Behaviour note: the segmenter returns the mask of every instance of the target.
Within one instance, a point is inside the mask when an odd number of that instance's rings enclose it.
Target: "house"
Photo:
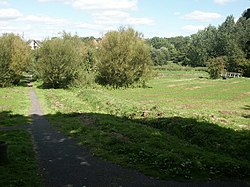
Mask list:
[[[27,42],[29,46],[30,46],[32,50],[34,50],[40,47],[41,46],[41,42],[37,40],[30,40]]]

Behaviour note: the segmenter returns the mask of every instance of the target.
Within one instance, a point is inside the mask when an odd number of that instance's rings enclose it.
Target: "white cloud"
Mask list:
[[[76,28],[83,29],[98,30],[103,29],[103,27],[99,25],[95,24],[83,23],[79,23],[81,24],[75,24],[74,27]]]
[[[60,2],[68,4],[69,3],[71,3],[75,0],[38,0],[38,1],[43,3],[52,2]]]
[[[23,16],[18,10],[11,8],[7,9],[0,9],[0,20],[11,20],[19,18]]]
[[[213,1],[217,4],[224,5],[224,4],[236,1],[237,0],[215,0]]]
[[[4,0],[0,0],[0,6],[8,6],[10,4],[8,2]]]
[[[138,0],[97,0],[39,0],[39,2],[58,2],[67,4],[71,4],[74,8],[84,10],[129,10],[136,9],[137,7]]]
[[[120,1],[114,0],[78,0],[74,0],[72,5],[73,5],[74,8],[84,10],[132,10],[137,8],[137,0],[118,0]]]
[[[65,19],[56,18],[44,15],[30,15],[26,16],[24,16],[18,20],[20,21],[24,21],[36,23],[42,23],[48,25],[57,25],[55,26],[61,25],[65,25],[69,24],[69,21]]]
[[[197,31],[205,29],[205,26],[201,25],[196,26],[194,25],[187,25],[181,28],[181,29],[186,32],[191,33],[196,33]]]
[[[212,20],[221,18],[221,15],[217,13],[213,12],[204,12],[196,10],[197,11],[190,12],[192,13],[187,14],[182,18],[190,20],[205,21],[210,21]]]
[[[152,19],[148,18],[135,18],[131,17],[126,20],[127,22],[127,24],[132,25],[153,25],[154,21]]]
[[[131,15],[131,11],[135,11],[137,8],[138,0],[83,0],[38,0],[41,2],[58,2],[66,4],[70,4],[73,8],[80,10],[83,10],[90,14],[94,21],[94,24],[107,25],[105,26],[110,27],[111,23],[112,25],[116,24],[117,25],[152,25],[153,21],[152,19],[143,17],[134,17]]]
[[[105,11],[93,13],[92,15],[95,21],[95,23],[102,25],[111,25],[116,24],[121,25],[151,25],[153,24],[153,20],[148,18],[136,18],[131,16],[128,12],[112,10],[113,11]]]

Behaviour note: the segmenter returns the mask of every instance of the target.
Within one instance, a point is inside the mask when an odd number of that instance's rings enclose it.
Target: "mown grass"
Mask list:
[[[31,103],[29,99],[29,90],[31,90],[27,87],[18,86],[20,87],[2,88],[0,88],[0,127],[13,126],[25,125],[31,122],[31,120],[29,117],[29,112],[31,104]]]
[[[36,156],[33,147],[31,135],[28,131],[24,129],[14,130],[15,126],[21,128],[30,123],[31,123],[31,117],[29,116],[29,112],[31,105],[29,98],[29,88],[24,86],[5,88],[0,88],[0,136],[0,141],[4,141],[8,146],[8,160],[4,162],[0,161],[0,186],[8,187],[31,186],[42,186],[40,178],[37,173],[38,173],[38,166]],[[13,130],[6,130],[1,129],[6,127],[9,128],[13,128]]]
[[[192,180],[222,179],[227,180],[239,179],[249,181],[250,177],[250,137],[249,126],[250,80],[245,78],[225,80],[209,80],[206,73],[189,71],[181,72],[170,72],[164,71],[148,84],[148,88],[135,88],[114,90],[104,88],[64,90],[48,90],[36,89],[47,113],[47,117],[51,123],[59,127],[62,131],[78,138],[80,144],[90,145],[94,154],[127,167],[135,168],[149,175],[165,179]]]

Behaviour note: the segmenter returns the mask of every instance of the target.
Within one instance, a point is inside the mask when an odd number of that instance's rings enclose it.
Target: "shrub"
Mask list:
[[[208,73],[210,74],[210,78],[215,79],[220,78],[222,73],[226,70],[225,69],[226,57],[215,57],[217,58],[213,58],[207,61]]]
[[[21,76],[24,71],[27,71],[31,61],[31,56],[30,54],[31,50],[29,46],[18,36],[13,34],[4,34],[4,35],[0,37],[0,87],[4,87],[9,86],[13,84],[18,84],[20,80]]]
[[[99,59],[97,65],[97,69],[98,73],[97,80],[100,84],[105,85],[109,85],[115,87],[126,87],[135,83],[144,82],[148,77],[151,71],[152,65],[150,54],[150,50],[149,46],[147,46],[139,33],[130,28],[126,29],[122,28],[118,31],[112,31],[107,33],[103,38],[100,44],[99,51]]]
[[[35,66],[38,73],[38,77],[42,79],[43,85],[47,88],[66,88],[73,85],[77,82],[79,83],[80,79],[83,78],[85,69],[85,63],[86,49],[83,43],[78,36],[72,36],[68,34],[64,33],[61,38],[55,38],[50,40],[44,41],[40,49],[38,49],[36,66]]]

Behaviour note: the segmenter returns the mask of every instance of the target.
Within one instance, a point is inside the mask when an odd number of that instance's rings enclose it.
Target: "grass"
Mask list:
[[[29,87],[20,86],[18,87],[4,88],[0,88],[0,141],[5,141],[8,146],[8,161],[0,163],[0,186],[9,186],[13,187],[22,186],[41,186],[41,180],[37,173],[38,173],[38,166],[36,156],[33,148],[32,139],[30,133],[26,130],[22,129],[16,130],[1,130],[1,128],[6,127],[22,126],[31,123],[31,117],[29,116],[29,112],[31,105],[29,98]]]
[[[33,148],[30,134],[25,130],[13,130],[11,131],[0,131],[0,140],[7,142],[8,146],[8,161],[3,164],[0,164],[0,186],[7,186],[15,187],[24,186],[42,186],[40,179],[37,172],[37,162]]]
[[[90,145],[94,154],[124,166],[134,168],[149,175],[165,179],[188,180],[206,180],[210,179],[231,180],[250,180],[250,131],[250,111],[249,107],[250,99],[250,80],[245,78],[222,80],[210,80],[205,72],[199,71],[161,71],[154,80],[150,81],[147,88],[120,89],[116,90],[103,88],[87,89],[59,90],[36,90],[47,114],[46,115],[50,122],[66,133],[77,138],[80,144]]]
[[[30,100],[29,99],[29,88],[20,86],[21,87],[1,88],[0,89],[0,127],[13,126],[25,125],[31,122],[31,120],[29,117],[29,112],[31,104]]]

